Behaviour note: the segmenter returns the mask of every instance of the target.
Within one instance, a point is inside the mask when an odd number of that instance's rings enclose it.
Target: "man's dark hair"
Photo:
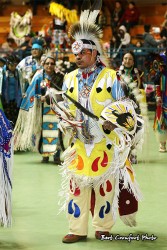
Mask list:
[[[7,42],[14,43],[15,43],[15,40],[12,38],[7,38]]]
[[[145,32],[149,32],[151,27],[151,25],[149,24],[145,24],[144,26],[144,30]]]
[[[85,44],[95,45],[96,47],[96,45],[92,40],[84,39],[79,39]],[[100,55],[99,51],[97,51],[97,55]],[[91,49],[88,50],[93,51]]]
[[[95,44],[92,40],[84,39],[79,39],[85,44],[95,45]]]

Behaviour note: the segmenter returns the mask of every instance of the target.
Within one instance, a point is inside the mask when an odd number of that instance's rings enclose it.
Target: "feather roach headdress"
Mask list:
[[[75,55],[76,54],[82,51],[83,48],[94,49],[98,51],[101,61],[104,61],[104,57],[101,44],[102,31],[100,27],[99,26],[95,24],[96,20],[97,17],[101,9],[102,5],[102,0],[95,0],[92,6],[90,0],[84,0],[83,4],[82,5],[80,18],[79,22],[75,23],[70,27],[69,32],[72,38],[76,40],[72,45],[72,51]]]

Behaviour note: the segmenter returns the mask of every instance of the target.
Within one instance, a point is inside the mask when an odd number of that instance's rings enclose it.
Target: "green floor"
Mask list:
[[[122,236],[133,234],[133,236],[140,235],[140,241],[133,240],[130,244],[127,240],[99,241],[94,238],[94,231],[91,225],[91,219],[90,217],[89,233],[87,241],[68,245],[61,242],[62,238],[68,231],[68,226],[64,213],[58,215],[58,196],[57,192],[60,186],[60,182],[59,167],[51,164],[40,164],[41,159],[40,155],[31,153],[17,153],[14,157],[13,182],[13,223],[12,228],[0,228],[0,249],[7,250],[7,249],[18,250],[62,250],[66,249],[71,250],[87,250],[110,249],[115,250],[138,249],[148,249],[163,250],[167,249],[167,217],[166,213],[167,209],[166,195],[167,189],[167,153],[158,153],[158,147],[152,129],[153,119],[152,121],[153,113],[151,113],[150,124],[149,144],[144,153],[139,155],[139,164],[134,166],[137,178],[143,193],[144,197],[143,201],[139,205],[139,210],[137,218],[138,223],[136,228],[132,228],[126,227],[118,217],[116,223],[112,230],[114,236],[118,234]],[[141,240],[141,237],[147,234],[149,236],[153,235],[159,238],[156,240]],[[147,155],[147,163],[143,159],[143,155]]]

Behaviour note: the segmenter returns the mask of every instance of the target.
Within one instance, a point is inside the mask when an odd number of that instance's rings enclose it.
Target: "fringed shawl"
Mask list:
[[[35,75],[32,81],[32,83],[28,88],[26,93],[26,97],[22,101],[20,109],[18,118],[15,126],[14,133],[14,150],[17,151],[17,150],[24,151],[28,150],[37,152],[38,151],[38,147],[39,141],[41,134],[42,114],[41,115],[42,109],[41,102],[39,98],[40,97],[39,86],[40,83],[43,78],[43,70],[42,70],[37,74]]]

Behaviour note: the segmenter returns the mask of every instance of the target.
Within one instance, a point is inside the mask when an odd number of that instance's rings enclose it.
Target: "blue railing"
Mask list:
[[[111,59],[111,63],[113,63],[113,66],[114,68],[121,65],[123,56],[125,52],[129,51],[133,51],[135,55],[135,59],[136,67],[141,68],[139,69],[144,70],[145,66],[145,59],[146,61],[149,55],[149,54],[153,53],[160,54],[160,53],[165,51],[167,49],[165,48],[151,48],[141,47],[139,48],[131,46],[126,48],[125,49],[115,50],[111,48],[109,52],[108,53],[109,58]]]
[[[122,59],[125,52],[129,51],[133,51],[135,55],[135,61],[136,67],[140,70],[144,72],[144,82],[148,83],[152,83],[149,79],[149,73],[145,65],[148,57],[150,53],[155,53],[160,54],[160,53],[165,51],[167,49],[165,48],[150,48],[142,47],[138,48],[133,46],[130,46],[124,49],[116,50],[112,48],[111,47],[110,51],[106,52],[106,56],[107,55],[110,67],[114,69],[118,69],[122,62]],[[63,52],[64,56],[70,57],[72,54],[73,53],[69,50]],[[0,48],[0,57],[8,52]],[[62,52],[56,51],[55,50],[55,55],[58,60],[59,57]]]

